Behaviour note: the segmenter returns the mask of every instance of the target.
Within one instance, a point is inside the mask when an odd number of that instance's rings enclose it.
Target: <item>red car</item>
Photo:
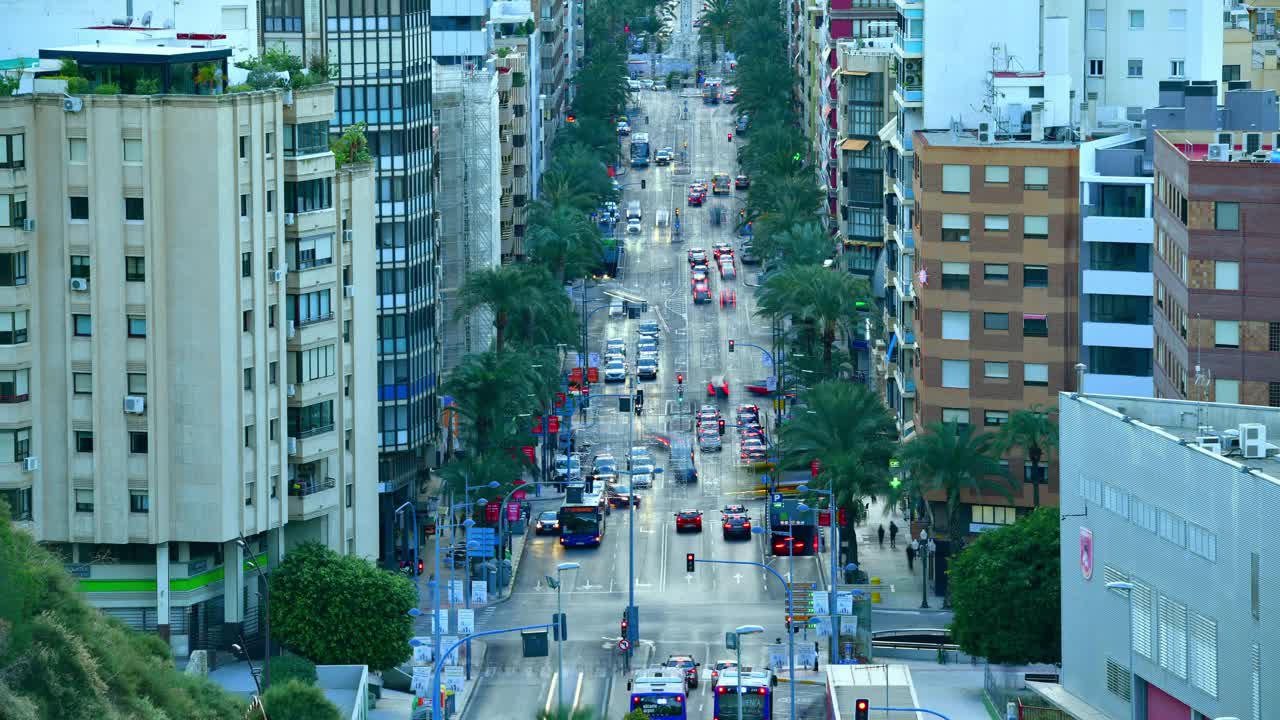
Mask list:
[[[707,283],[705,282],[695,283],[693,290],[693,300],[695,304],[707,302],[707,303],[711,302],[711,292]]]
[[[686,530],[693,530],[698,532],[702,532],[702,512],[695,509],[686,509],[675,513],[676,533]]]
[[[724,376],[714,376],[707,384],[707,393],[709,397],[729,397],[730,392],[728,383]]]
[[[689,192],[687,204],[693,206],[702,206],[706,195],[706,192]]]
[[[750,393],[754,395],[768,396],[773,394],[773,392],[769,390],[767,380],[762,379],[745,383],[745,389]]]
[[[736,307],[736,292],[732,290],[727,289],[721,291],[720,298],[720,305],[722,308],[731,307]]]
[[[718,260],[724,255],[733,255],[733,251],[732,246],[725,242],[718,242],[713,245],[713,251],[714,257]]]
[[[746,175],[739,175],[735,177],[734,183],[735,189],[748,189],[750,185],[750,178]]]

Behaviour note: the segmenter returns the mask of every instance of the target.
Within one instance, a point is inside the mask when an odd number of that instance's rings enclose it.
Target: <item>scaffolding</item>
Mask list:
[[[494,334],[491,314],[482,308],[464,316],[459,314],[459,295],[468,274],[500,265],[499,218],[496,212],[500,199],[497,74],[492,60],[484,64],[436,65],[433,69],[433,117],[438,136],[439,191],[436,202],[440,213],[441,273],[440,308],[443,325],[443,368],[445,372],[459,365],[468,354],[489,350]]]

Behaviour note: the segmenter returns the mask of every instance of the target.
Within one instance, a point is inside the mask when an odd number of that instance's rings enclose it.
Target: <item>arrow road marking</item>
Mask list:
[[[737,573],[733,576],[737,584],[740,584],[743,577],[743,576],[740,572],[738,573]]]

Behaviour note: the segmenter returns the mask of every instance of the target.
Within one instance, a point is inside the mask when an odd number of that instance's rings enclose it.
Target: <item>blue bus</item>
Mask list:
[[[670,451],[669,469],[675,481],[682,483],[692,483],[698,481],[698,473],[696,467],[693,448],[690,438],[682,434],[671,439],[669,447]]]
[[[566,501],[559,510],[558,515],[560,526],[560,544],[565,547],[600,547],[606,529],[607,507],[602,493],[594,492],[593,481],[588,481],[583,484],[576,483],[567,486]]]
[[[738,711],[741,706],[743,720],[772,720],[774,716],[773,712],[775,683],[771,672],[746,670],[742,672],[740,682],[736,669],[724,669],[721,673],[714,692],[713,718],[717,720],[735,720],[739,717]]]
[[[687,690],[683,671],[678,668],[661,667],[637,671],[628,686],[630,693],[629,710],[641,710],[650,720],[687,720]]]
[[[649,165],[650,159],[650,142],[648,133],[637,133],[632,136],[630,146],[630,163],[632,167],[645,167]]]

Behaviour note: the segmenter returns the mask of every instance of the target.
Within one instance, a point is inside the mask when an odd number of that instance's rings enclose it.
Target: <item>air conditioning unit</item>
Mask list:
[[[298,441],[296,437],[288,437],[287,442],[287,448],[289,456],[293,456],[297,455],[297,447]]]
[[[1238,425],[1240,448],[1244,457],[1250,459],[1262,459],[1266,457],[1267,449],[1267,429],[1265,425],[1260,423],[1246,423]]]
[[[979,143],[985,144],[991,142],[991,123],[983,122],[978,124],[978,139]]]
[[[348,298],[353,298],[355,294],[355,285],[344,285],[344,296]]]
[[[291,339],[295,337],[296,333],[296,325],[294,321],[288,321],[287,330],[287,338]]]
[[[37,225],[36,220],[28,218],[22,221],[22,229],[27,232],[35,232]]]
[[[353,230],[347,229],[342,231],[342,241],[345,243],[351,243],[353,236]]]
[[[296,222],[296,213],[284,213],[284,221],[286,226],[293,226]]]
[[[70,278],[70,290],[77,292],[88,292],[90,286],[89,279],[85,278]]]
[[[287,386],[287,397],[294,397],[297,391],[296,389],[296,385],[290,382]]]
[[[275,269],[272,273],[272,282],[278,283],[284,281],[286,274],[286,270],[282,269]]]
[[[40,469],[40,462],[38,457],[30,456],[23,459],[23,471],[28,472],[33,472]]]
[[[1225,162],[1229,160],[1231,145],[1222,143],[1208,144],[1207,159],[1210,161]]]
[[[1218,436],[1200,436],[1196,437],[1196,444],[1201,448],[1217,454],[1221,455],[1223,451],[1222,446],[1222,439]]]
[[[65,97],[63,103],[64,112],[77,113],[83,109],[83,99],[78,97]]]
[[[145,410],[145,397],[141,396],[126,396],[124,400],[124,412],[130,414],[143,414]]]

